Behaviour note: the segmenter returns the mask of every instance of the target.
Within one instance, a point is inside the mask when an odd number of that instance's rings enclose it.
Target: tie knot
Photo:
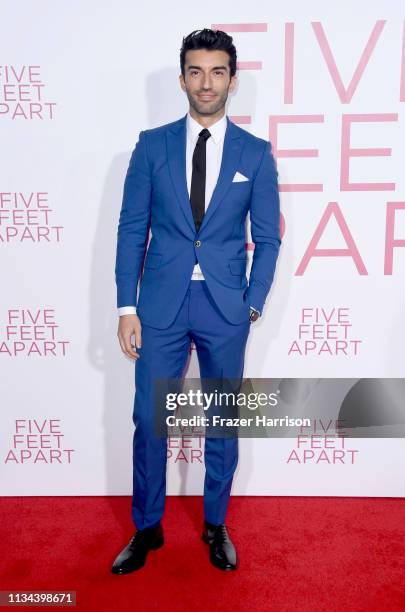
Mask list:
[[[206,141],[211,135],[208,129],[204,128],[199,134],[199,139]]]

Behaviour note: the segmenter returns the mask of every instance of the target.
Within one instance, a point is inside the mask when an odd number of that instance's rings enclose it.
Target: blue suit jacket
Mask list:
[[[135,305],[142,322],[160,329],[167,328],[174,320],[187,291],[195,263],[196,256],[213,299],[225,318],[233,325],[248,321],[250,304],[261,312],[272,283],[281,240],[279,229],[280,214],[277,173],[270,142],[253,135],[227,119],[222,160],[219,177],[198,233],[195,228],[187,187],[186,170],[186,115],[180,119],[156,128],[141,131],[130,160],[124,185],[122,206],[118,225],[116,263],[117,307]],[[247,262],[245,224],[248,211],[250,211],[251,233],[255,246],[249,282],[246,277]],[[248,177],[248,181],[232,182],[237,171]],[[152,236],[145,258],[145,253],[150,225]],[[144,267],[137,300],[137,287],[143,263]]]

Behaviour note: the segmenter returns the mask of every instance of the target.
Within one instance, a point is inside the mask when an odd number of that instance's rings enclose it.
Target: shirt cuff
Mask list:
[[[118,316],[133,314],[136,314],[136,307],[132,306],[127,306],[125,307],[121,307],[117,309],[118,313]]]

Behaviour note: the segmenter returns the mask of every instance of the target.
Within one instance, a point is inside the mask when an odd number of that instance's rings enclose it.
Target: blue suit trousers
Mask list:
[[[133,440],[133,483],[132,516],[137,530],[155,526],[160,522],[164,512],[166,490],[167,438],[158,438],[154,432],[155,378],[182,378],[192,340],[196,348],[201,378],[230,378],[239,379],[243,377],[245,349],[251,323],[249,319],[239,324],[231,324],[222,315],[211,296],[205,280],[191,280],[187,292],[174,321],[168,328],[162,330],[142,323],[142,346],[138,351],[140,355],[135,364],[135,380],[136,386],[133,417],[135,428]],[[238,461],[238,438],[205,437],[204,519],[210,523],[216,525],[224,523],[229,500],[233,477]]]

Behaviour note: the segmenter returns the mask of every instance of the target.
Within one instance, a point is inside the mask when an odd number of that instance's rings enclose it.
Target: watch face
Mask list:
[[[250,313],[250,321],[256,321],[258,319],[259,315],[259,313],[252,310]]]

